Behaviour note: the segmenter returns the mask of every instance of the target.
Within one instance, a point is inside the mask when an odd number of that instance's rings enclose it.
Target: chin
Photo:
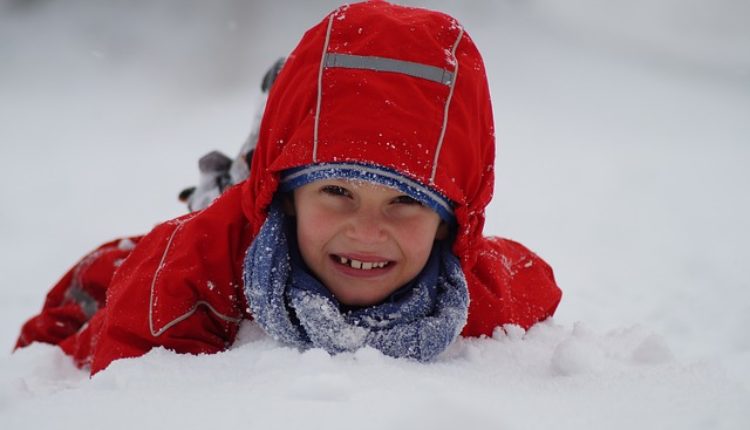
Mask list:
[[[365,307],[374,305],[379,303],[382,299],[377,300],[357,297],[344,297],[336,296],[339,302],[344,305],[349,306]]]

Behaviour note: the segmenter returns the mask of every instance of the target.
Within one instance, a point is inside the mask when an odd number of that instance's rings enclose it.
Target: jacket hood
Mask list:
[[[250,223],[253,234],[257,234],[265,219],[268,207],[279,185],[281,171],[302,166],[326,163],[359,163],[394,171],[441,194],[451,202],[458,229],[453,251],[461,259],[464,270],[469,270],[476,258],[470,250],[473,242],[481,237],[486,206],[491,198],[494,180],[494,134],[491,104],[483,61],[474,43],[458,22],[448,15],[423,9],[393,5],[379,0],[339,7],[307,32],[287,60],[269,94],[249,178],[243,186],[243,210]]]

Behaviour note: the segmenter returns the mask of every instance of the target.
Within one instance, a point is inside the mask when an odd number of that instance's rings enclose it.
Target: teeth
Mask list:
[[[351,259],[351,260],[344,257],[339,256],[338,258],[341,264],[348,265],[353,268],[363,270],[370,270],[374,268],[382,268],[384,267],[389,263],[385,262],[364,262],[356,260]]]

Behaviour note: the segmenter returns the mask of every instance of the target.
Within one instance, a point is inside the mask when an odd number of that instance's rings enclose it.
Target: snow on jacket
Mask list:
[[[283,170],[316,163],[339,162],[364,162],[392,169],[440,192],[451,201],[458,226],[453,248],[467,280],[470,297],[468,321],[461,334],[465,336],[489,335],[499,325],[516,324],[526,328],[552,315],[562,297],[549,266],[536,255],[515,241],[482,235],[486,207],[493,192],[495,147],[492,111],[483,61],[470,37],[453,18],[440,13],[376,1],[340,7],[306,33],[282,69],[270,93],[248,180],[227,190],[207,208],[161,224],[139,241],[124,261],[110,264],[111,278],[106,287],[106,301],[75,334],[48,336],[56,322],[49,314],[55,306],[47,307],[24,327],[18,347],[35,340],[57,343],[81,365],[90,365],[92,374],[103,369],[116,359],[139,356],[158,346],[185,353],[214,353],[232,346],[241,320],[251,318],[242,287],[242,264],[244,255],[262,225]],[[67,276],[56,288],[63,291]]]

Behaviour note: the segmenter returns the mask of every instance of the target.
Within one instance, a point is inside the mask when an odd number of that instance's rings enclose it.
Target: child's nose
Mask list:
[[[360,213],[354,216],[347,231],[348,236],[353,239],[363,243],[376,243],[383,242],[387,237],[385,229],[385,221],[379,214],[367,212],[369,213]]]

